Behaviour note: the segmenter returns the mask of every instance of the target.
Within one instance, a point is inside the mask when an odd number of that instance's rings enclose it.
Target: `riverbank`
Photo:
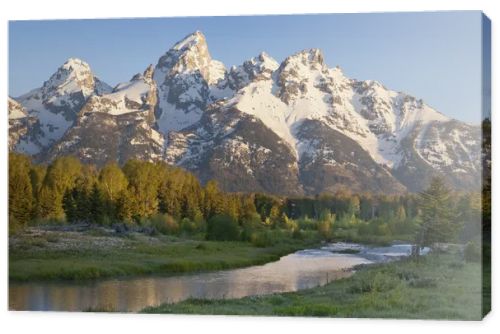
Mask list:
[[[386,318],[480,320],[481,316],[481,268],[479,263],[464,262],[458,254],[433,254],[422,258],[417,262],[407,259],[383,264],[363,266],[351,277],[339,280],[324,286],[295,292],[228,300],[188,300],[175,304],[164,304],[158,307],[144,308],[145,313],[217,314],[232,315],[300,316],[331,317]]]
[[[46,280],[87,280],[105,278],[157,274],[169,274],[228,269],[256,265],[278,260],[282,256],[311,245],[313,241],[307,241],[291,239],[268,247],[256,247],[247,242],[223,242],[186,239],[178,237],[159,235],[153,236],[141,233],[118,234],[102,229],[93,229],[82,231],[62,231],[36,228],[32,228],[9,238],[9,280],[14,282]]]

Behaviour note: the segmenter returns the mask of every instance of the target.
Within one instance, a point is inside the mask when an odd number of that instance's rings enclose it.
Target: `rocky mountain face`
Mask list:
[[[50,147],[60,140],[65,133],[74,123],[80,110],[90,96],[104,94],[112,89],[93,75],[88,64],[78,59],[71,58],[66,62],[39,88],[33,90],[17,99],[32,117],[37,118],[36,127],[30,131],[30,136],[22,138],[16,146],[16,150],[29,154],[37,154]]]
[[[128,82],[117,85],[111,93],[91,96],[80,110],[73,125],[64,135],[61,140],[48,149],[41,158],[49,161],[61,155],[76,155],[82,162],[104,165],[107,161],[114,160],[123,163],[132,158],[147,160],[161,160],[164,152],[164,136],[154,129],[155,125],[155,118],[154,114],[157,101],[157,91],[156,84],[153,79],[153,67],[149,66],[142,74],[137,74]]]
[[[197,31],[174,45],[167,53],[160,58],[155,68],[154,79],[158,87],[158,117],[157,121],[159,129],[165,134],[172,130],[179,130],[188,126],[199,120],[203,112],[209,103],[213,101],[210,90],[225,75],[226,69],[222,63],[211,59],[205,37],[201,32]]]
[[[22,138],[26,138],[30,135],[28,131],[34,128],[36,122],[36,118],[29,116],[26,110],[20,103],[9,97],[8,102],[9,131],[9,139],[8,144],[9,150],[14,150],[21,139]]]
[[[412,96],[388,89],[377,81],[361,81],[349,78],[338,67],[328,68],[319,49],[301,51],[285,59],[281,64],[265,53],[228,69],[210,55],[205,36],[200,32],[195,32],[177,43],[159,59],[157,64],[112,89],[94,76],[86,63],[75,59],[68,60],[43,86],[9,103],[10,148],[33,155],[40,161],[49,161],[60,155],[72,154],[84,161],[101,165],[110,160],[116,160],[122,163],[131,158],[155,161],[163,160],[194,172],[203,182],[214,178],[227,191],[258,191],[290,195],[310,195],[324,192],[331,193],[344,189],[390,193],[421,190],[433,175],[441,175],[454,187],[460,189],[479,189],[481,166],[481,131],[479,126],[473,126],[449,118]]]

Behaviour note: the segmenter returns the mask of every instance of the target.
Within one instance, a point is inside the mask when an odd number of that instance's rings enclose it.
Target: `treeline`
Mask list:
[[[279,232],[299,238],[315,233],[325,240],[337,237],[355,241],[359,236],[397,236],[414,234],[418,225],[419,213],[418,196],[413,194],[394,196],[366,194],[357,195],[346,192],[340,192],[334,195],[320,195],[313,198],[289,198],[264,194],[227,193],[220,190],[215,181],[210,181],[203,187],[194,175],[184,170],[161,162],[154,163],[130,159],[123,167],[110,163],[99,169],[92,165],[85,165],[73,157],[60,157],[47,166],[32,164],[28,156],[15,153],[9,153],[9,227],[16,229],[32,222],[52,220],[70,223],[85,223],[105,225],[123,224],[127,226],[142,226],[161,233],[172,234],[184,233],[205,235],[208,239],[227,240],[248,240],[264,245]],[[472,194],[463,194],[454,196],[452,205],[460,212],[464,226],[474,219],[478,208],[476,196]],[[470,226],[465,233],[469,236],[477,232]]]
[[[214,181],[209,182],[203,188],[194,175],[179,168],[170,166],[164,163],[154,163],[130,159],[122,168],[115,163],[110,163],[99,169],[92,165],[85,165],[73,157],[60,157],[48,166],[32,164],[27,156],[15,153],[9,153],[9,215],[11,222],[23,225],[34,219],[45,219],[66,220],[70,222],[86,222],[98,224],[110,224],[117,221],[133,224],[160,213],[165,213],[177,220],[186,218],[193,222],[200,222],[216,215],[226,215],[239,221],[256,212],[252,195],[231,194],[222,192]]]

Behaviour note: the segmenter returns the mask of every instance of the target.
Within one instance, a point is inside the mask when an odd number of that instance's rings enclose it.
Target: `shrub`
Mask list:
[[[208,222],[207,227],[207,240],[229,241],[239,240],[240,234],[240,229],[237,221],[230,216],[226,215],[216,215],[211,218]]]
[[[206,229],[206,225],[205,221],[201,219],[191,220],[188,218],[183,218],[180,222],[179,226],[181,231],[186,233],[189,234],[194,234],[205,231]]]
[[[391,232],[388,224],[386,223],[384,223],[377,226],[377,235],[382,236],[386,236],[391,234]]]
[[[242,227],[241,240],[250,241],[251,241],[252,237],[253,234],[259,231],[262,231],[265,227],[260,218],[260,215],[256,214],[252,215],[250,215],[242,220]]]
[[[179,225],[172,216],[171,216],[167,214],[159,214],[152,216],[150,219],[150,226],[160,233],[170,235],[177,234],[179,231]]]
[[[250,242],[256,247],[267,247],[272,245],[273,241],[270,235],[269,231],[264,231],[260,232],[253,232],[250,237]]]
[[[285,242],[289,238],[291,233],[288,231],[274,229],[272,230],[265,229],[261,231],[255,232],[251,235],[251,239],[250,240],[253,245],[257,247],[267,247],[275,245],[281,242]]]
[[[330,240],[332,236],[332,225],[330,221],[328,220],[324,220],[326,221],[320,221],[317,228],[320,235],[323,239]]]
[[[292,231],[298,229],[298,224],[293,220],[289,218],[288,217],[285,213],[283,213],[280,218],[276,227],[287,230]]]
[[[292,238],[298,240],[304,240],[305,236],[305,235],[301,230],[297,228],[298,229],[295,229],[292,233]]]
[[[390,274],[386,273],[379,272],[374,276],[372,286],[372,291],[381,292],[383,292],[391,290],[395,288],[400,282],[397,278]]]
[[[415,220],[413,219],[407,219],[400,221],[394,220],[389,223],[389,226],[392,233],[398,235],[407,235],[414,234],[416,230],[417,226]]]
[[[375,275],[360,275],[354,278],[353,279],[353,284],[347,289],[351,293],[363,293],[384,292],[392,290],[396,288],[400,284],[400,280],[395,276],[390,273],[382,271],[376,271]]]
[[[304,230],[316,230],[317,228],[317,221],[309,218],[307,217],[305,217],[298,220],[297,221],[297,222],[299,229]]]

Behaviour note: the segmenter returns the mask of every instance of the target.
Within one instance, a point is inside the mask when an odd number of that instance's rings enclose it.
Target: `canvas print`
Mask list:
[[[343,14],[18,21],[9,22],[8,174],[9,284],[9,310],[16,311],[124,312],[280,316],[481,320],[490,310],[491,151],[490,20],[479,11]]]

